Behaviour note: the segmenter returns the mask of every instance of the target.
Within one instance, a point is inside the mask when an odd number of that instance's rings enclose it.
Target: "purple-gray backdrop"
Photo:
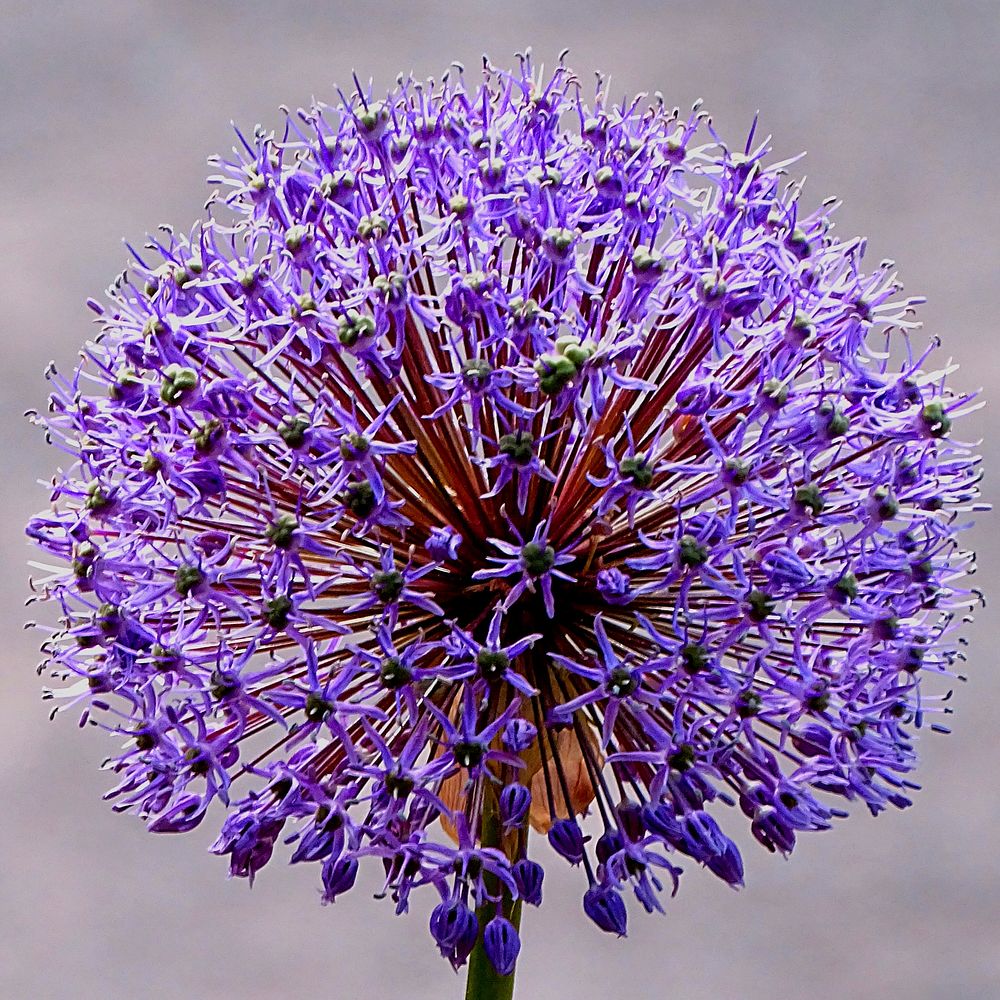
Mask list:
[[[955,383],[1000,397],[997,315],[1000,11],[997,0],[944,2],[599,2],[266,2],[1,0],[0,5],[0,336],[3,469],[0,597],[5,635],[0,714],[0,995],[12,998],[240,999],[316,996],[350,1000],[438,1000],[461,993],[459,984],[432,950],[422,910],[403,920],[361,891],[325,910],[319,906],[315,870],[267,869],[252,893],[205,850],[212,831],[154,839],[135,818],[114,817],[100,798],[110,779],[96,769],[107,748],[96,731],[79,732],[68,717],[49,726],[34,672],[36,637],[21,631],[28,548],[21,535],[22,521],[45,502],[38,485],[58,458],[19,415],[45,400],[41,369],[51,357],[67,368],[90,329],[83,299],[104,289],[125,261],[120,236],[135,240],[162,221],[188,226],[205,198],[205,157],[232,145],[227,122],[278,124],[277,105],[325,97],[356,68],[386,88],[399,70],[436,75],[454,58],[474,67],[485,49],[501,64],[528,43],[550,64],[564,45],[581,76],[601,67],[622,91],[659,90],[682,107],[703,96],[722,133],[737,143],[757,107],[780,156],[807,149],[807,202],[841,194],[840,232],[871,234],[871,260],[897,258],[909,292],[928,295],[924,323],[964,365]],[[617,998],[688,1000],[840,999],[983,1000],[1000,997],[1000,794],[998,628],[984,612],[972,631],[971,682],[956,693],[955,736],[925,739],[924,790],[911,810],[873,820],[864,814],[826,834],[805,836],[791,863],[751,851],[746,890],[738,894],[694,869],[663,919],[635,917],[627,942],[600,935],[579,913],[580,880],[554,867],[542,911],[527,914],[519,993],[526,1000]],[[998,535],[986,526],[977,531],[982,587],[998,595]],[[996,422],[988,409],[968,421],[997,469]]]

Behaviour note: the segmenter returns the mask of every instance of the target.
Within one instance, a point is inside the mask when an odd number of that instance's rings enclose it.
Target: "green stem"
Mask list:
[[[497,973],[485,951],[484,942],[484,931],[486,924],[495,914],[495,904],[488,902],[478,908],[479,936],[469,959],[465,1000],[512,1000],[514,989],[514,971],[505,976]],[[489,789],[484,798],[481,838],[482,846],[498,848],[504,851],[510,844],[510,837],[505,841],[494,794]],[[503,901],[503,913],[519,930],[522,905],[521,900],[513,901],[505,890]],[[494,878],[487,876],[489,890],[494,893],[500,889]],[[514,835],[515,843],[519,845],[526,834],[526,829]]]

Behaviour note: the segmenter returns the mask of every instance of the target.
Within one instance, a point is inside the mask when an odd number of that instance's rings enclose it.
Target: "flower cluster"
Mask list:
[[[59,565],[34,587],[61,615],[44,646],[58,701],[116,736],[114,804],[161,832],[191,831],[217,802],[227,811],[213,852],[228,856],[233,875],[252,879],[283,843],[295,862],[317,862],[327,903],[353,887],[361,860],[379,858],[397,912],[425,885],[437,894],[429,929],[443,954],[459,966],[479,939],[499,972],[512,969],[519,947],[512,908],[541,902],[543,870],[531,828],[583,874],[583,910],[603,931],[625,934],[627,894],[651,912],[676,888],[684,856],[739,886],[744,863],[720,823],[738,807],[763,847],[787,854],[802,831],[827,829],[852,801],[877,811],[909,804],[914,730],[943,705],[920,681],[954,672],[972,558],[957,545],[963,513],[975,508],[978,459],[953,430],[975,401],[946,387],[887,263],[864,272],[864,240],[833,237],[828,203],[811,215],[753,130],[740,152],[725,147],[698,106],[686,116],[654,99],[613,104],[600,83],[590,101],[563,64],[544,81],[526,60],[512,73],[488,65],[475,87],[456,68],[439,83],[406,80],[380,101],[367,89],[289,116],[280,135],[258,131],[218,166],[205,217],[188,236],[162,230],[95,309],[101,331],[69,378],[55,373],[47,430],[72,461],[54,480],[51,509],[32,520],[27,532]]]

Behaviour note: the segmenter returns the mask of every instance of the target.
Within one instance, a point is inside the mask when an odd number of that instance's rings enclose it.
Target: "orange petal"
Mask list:
[[[583,815],[595,798],[595,791],[575,729],[565,729],[555,734],[555,741],[561,767],[568,789],[573,815]],[[552,759],[547,756],[544,770],[540,767],[531,779],[532,804],[528,819],[533,829],[541,833],[547,833],[554,818],[568,818],[569,814],[559,777],[559,770]],[[603,759],[593,733],[587,728],[585,734],[591,758],[599,769],[603,764]],[[551,784],[553,801],[550,808],[547,792]]]
[[[447,807],[454,813],[464,810],[466,797],[465,788],[468,777],[467,771],[463,769],[444,779],[438,790],[438,795]],[[441,813],[439,818],[444,831],[453,842],[458,843],[457,830],[448,815]]]

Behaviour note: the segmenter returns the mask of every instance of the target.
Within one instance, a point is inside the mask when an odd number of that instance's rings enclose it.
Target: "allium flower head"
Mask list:
[[[972,398],[950,390],[888,263],[864,270],[864,240],[833,237],[828,204],[810,214],[754,132],[736,151],[724,146],[698,106],[688,117],[644,96],[615,105],[600,83],[592,97],[562,64],[545,79],[525,60],[510,74],[487,65],[477,86],[455,69],[441,83],[404,80],[381,100],[369,88],[288,116],[281,134],[240,135],[234,158],[219,160],[206,215],[187,236],[163,229],[135,258],[97,313],[100,333],[69,378],[55,373],[47,431],[70,458],[28,534],[62,564],[34,586],[62,617],[44,648],[58,686],[50,695],[113,735],[114,808],[139,814],[154,832],[188,831],[225,810],[214,850],[251,881],[276,851],[315,865],[327,903],[353,888],[359,865],[378,858],[399,913],[417,888],[434,897],[430,931],[445,957],[461,965],[479,937],[499,972],[512,968],[520,947],[510,905],[541,903],[543,868],[561,857],[579,868],[584,912],[605,932],[625,934],[629,899],[659,911],[688,858],[734,886],[743,882],[743,859],[727,832],[744,821],[767,850],[790,853],[800,832],[825,829],[859,800],[873,812],[910,803],[914,731],[944,708],[923,679],[953,676],[972,560],[957,544],[962,513],[975,505],[978,461],[957,432]]]

